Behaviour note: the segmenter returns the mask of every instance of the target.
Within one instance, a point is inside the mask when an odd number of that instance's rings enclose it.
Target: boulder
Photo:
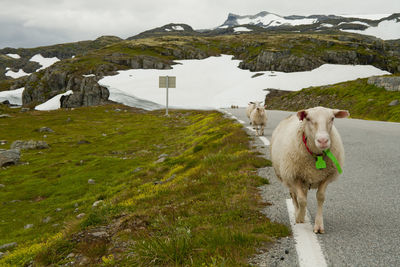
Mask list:
[[[11,165],[15,165],[19,163],[20,157],[20,153],[19,149],[12,149],[8,150],[0,150],[0,167],[8,166]]]
[[[6,250],[14,247],[18,245],[16,242],[14,242],[10,243],[4,244],[0,246],[0,250]]]
[[[395,106],[399,104],[399,100],[394,100],[390,102],[389,105],[390,106]]]
[[[400,76],[374,76],[369,78],[368,79],[368,84],[372,84],[376,86],[384,88],[387,91],[400,91]]]
[[[26,141],[16,140],[11,144],[11,148],[14,149],[20,149],[22,150],[27,149],[25,150],[34,149],[45,149],[49,148],[49,146],[46,142],[42,141],[36,141],[32,140]]]

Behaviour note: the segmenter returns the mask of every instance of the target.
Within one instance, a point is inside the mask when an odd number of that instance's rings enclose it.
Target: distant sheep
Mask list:
[[[252,101],[254,102],[250,102],[249,101],[248,106],[246,109],[246,114],[249,120],[250,120],[250,125],[251,123],[250,116],[252,111],[254,110],[256,106],[261,104],[263,102],[261,101]]]
[[[266,125],[267,121],[267,114],[264,107],[259,104],[261,103],[257,103],[256,107],[253,110],[250,115],[250,121],[254,128],[255,128],[257,137],[258,136],[261,135],[264,135],[264,129]]]
[[[315,220],[314,233],[324,233],[324,230],[322,209],[325,198],[325,192],[327,185],[338,177],[344,162],[344,150],[340,135],[333,124],[334,118],[344,118],[349,116],[349,112],[345,110],[332,109],[321,107],[315,107],[310,109],[298,111],[297,116],[293,115],[281,121],[273,132],[271,142],[271,158],[273,167],[277,176],[289,190],[295,210],[296,223],[303,223],[305,219],[307,200],[307,195],[309,188],[317,189],[316,195],[318,206]]]

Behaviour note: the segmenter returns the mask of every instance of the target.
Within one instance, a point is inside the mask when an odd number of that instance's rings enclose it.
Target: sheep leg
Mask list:
[[[261,127],[261,134],[263,137],[264,133],[264,124],[262,124]]]
[[[295,214],[297,214],[299,206],[297,200],[297,196],[295,192],[296,191],[290,190],[290,197],[291,195],[293,205],[295,209]]]
[[[296,213],[296,223],[304,223],[305,219],[306,210],[307,202],[307,196],[308,190],[305,188],[303,186],[301,182],[297,182],[295,185],[295,188],[297,197],[298,209]]]
[[[318,233],[322,234],[324,233],[323,216],[323,206],[325,198],[325,193],[328,183],[328,181],[326,180],[322,182],[321,183],[318,187],[318,189],[316,193],[317,203],[318,204],[316,216],[315,221],[314,229],[314,233]]]
[[[255,125],[256,136],[259,136],[259,126],[257,125]]]

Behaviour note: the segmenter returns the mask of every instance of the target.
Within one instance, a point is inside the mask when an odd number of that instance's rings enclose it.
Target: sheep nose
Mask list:
[[[322,147],[323,145],[323,147],[328,145],[328,141],[330,141],[326,138],[318,138],[317,141]]]

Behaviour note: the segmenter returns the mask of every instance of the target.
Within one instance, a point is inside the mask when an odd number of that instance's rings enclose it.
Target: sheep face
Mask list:
[[[312,142],[318,150],[322,151],[330,148],[331,144],[330,135],[332,129],[334,118],[344,118],[349,116],[349,112],[345,110],[332,109],[321,107],[316,107],[305,110],[298,111],[297,115],[300,120],[304,122],[304,133],[311,145]]]

